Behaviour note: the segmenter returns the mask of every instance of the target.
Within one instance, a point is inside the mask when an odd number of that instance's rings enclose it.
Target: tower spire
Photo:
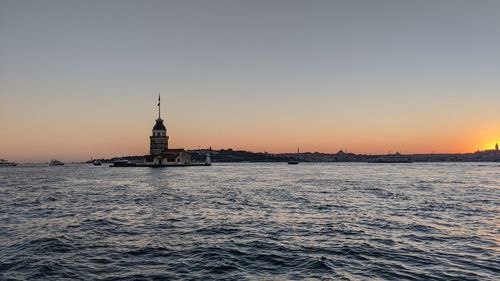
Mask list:
[[[161,114],[160,99],[160,94],[159,92],[158,103],[158,112],[159,116],[158,114],[158,119],[161,119]]]

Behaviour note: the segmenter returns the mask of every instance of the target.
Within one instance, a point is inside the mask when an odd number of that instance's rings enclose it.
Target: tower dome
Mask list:
[[[166,129],[166,128],[163,123],[163,120],[159,118],[155,120],[157,121],[156,122],[153,128],[154,131],[161,130],[165,131]]]

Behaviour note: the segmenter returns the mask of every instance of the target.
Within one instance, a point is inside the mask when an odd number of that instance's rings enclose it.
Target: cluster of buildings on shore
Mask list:
[[[471,153],[440,153],[418,154],[404,154],[398,153],[383,155],[371,155],[350,153],[346,153],[341,150],[339,152],[331,154],[327,153],[300,153],[299,155],[291,154],[278,154],[279,156],[290,157],[292,156],[304,162],[500,162],[500,151],[497,143],[495,148]]]

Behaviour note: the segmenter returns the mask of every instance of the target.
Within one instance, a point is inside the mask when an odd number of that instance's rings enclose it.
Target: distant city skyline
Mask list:
[[[493,149],[500,136],[500,1],[489,0],[357,1],[16,1],[0,0],[0,157],[20,162],[46,162],[53,158],[65,161],[82,161],[94,157],[148,154],[150,131],[158,114],[156,105],[159,91],[162,96],[162,115],[169,134],[171,147],[198,148],[228,148],[276,153],[302,151],[334,153],[341,149],[363,154],[378,154],[398,151],[404,153],[451,153]]]

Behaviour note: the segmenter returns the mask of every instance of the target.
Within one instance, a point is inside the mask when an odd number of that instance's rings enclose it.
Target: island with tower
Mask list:
[[[114,161],[112,167],[119,167],[141,166],[145,167],[175,167],[198,166],[211,166],[210,156],[208,153],[204,162],[192,162],[191,153],[183,148],[169,148],[169,143],[168,145],[169,138],[164,121],[161,117],[161,98],[159,94],[158,99],[158,117],[155,121],[155,126],[154,124],[150,138],[150,145],[149,154],[144,156],[144,163],[131,162],[127,160],[123,160]]]
[[[211,166],[209,154],[204,163],[193,163],[191,160],[191,153],[182,148],[169,148],[169,143],[168,145],[169,138],[164,121],[161,117],[161,98],[159,94],[158,99],[158,117],[155,122],[150,139],[150,154],[144,156],[144,163],[139,163],[140,166],[162,167],[173,166]]]

